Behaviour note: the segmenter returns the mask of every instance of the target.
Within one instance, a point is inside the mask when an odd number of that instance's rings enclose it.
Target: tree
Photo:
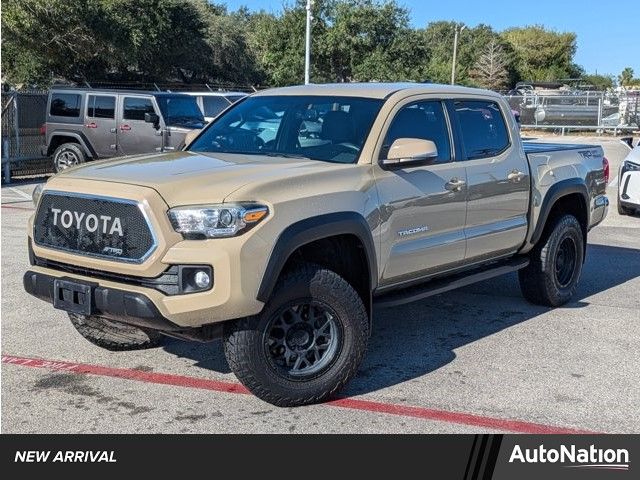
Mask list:
[[[63,0],[5,0],[3,4],[2,26],[3,44],[2,68],[5,77],[9,82],[45,85],[57,78],[78,82],[89,80],[135,80],[161,82],[179,79],[187,82],[216,80],[249,81],[259,76],[247,45],[240,19],[227,14],[226,9],[205,0]]]
[[[634,74],[634,70],[630,67],[626,67],[621,73],[618,77],[619,83],[620,85],[624,87],[629,86],[633,83]]]
[[[502,37],[511,45],[515,54],[515,62],[518,75],[522,80],[541,81],[547,81],[565,78],[579,78],[583,72],[581,68],[572,62],[576,51],[576,34],[565,32],[561,33],[546,29],[538,25],[521,28],[515,28],[509,29],[502,33]]]
[[[483,50],[475,64],[473,71],[471,73],[471,77],[478,85],[491,90],[499,90],[504,89],[508,81],[507,58],[503,48],[496,39],[492,39]]]
[[[589,75],[585,75],[581,78],[585,83],[596,88],[598,90],[603,91],[608,89],[613,88],[614,84],[613,76],[596,74]]]

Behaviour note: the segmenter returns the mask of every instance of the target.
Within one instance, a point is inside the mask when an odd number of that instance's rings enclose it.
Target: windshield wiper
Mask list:
[[[289,153],[271,152],[256,152],[259,154],[264,154],[265,156],[274,157],[280,157],[294,159],[300,159],[311,160],[311,158],[302,155]]]
[[[172,123],[204,123],[204,120],[200,120],[200,119],[196,117],[189,116],[183,115],[185,116],[179,116],[169,117],[169,122]]]

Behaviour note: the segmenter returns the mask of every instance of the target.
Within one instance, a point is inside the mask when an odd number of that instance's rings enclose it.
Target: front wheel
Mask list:
[[[69,313],[69,317],[76,330],[87,340],[95,345],[108,350],[115,351],[140,350],[155,347],[160,345],[165,337],[158,332],[125,324],[94,315],[88,316],[71,313]]]
[[[582,229],[577,219],[572,215],[564,215],[557,219],[545,233],[543,238],[530,253],[530,263],[526,268],[519,270],[519,280],[522,292],[525,298],[535,304],[556,307],[560,306],[569,301],[576,291],[583,264],[585,247]]]
[[[369,323],[367,313],[361,298],[350,284],[334,272],[316,265],[304,264],[284,275],[278,282],[271,299],[259,315],[231,322],[225,326],[224,349],[228,363],[239,380],[256,396],[276,406],[290,407],[320,402],[330,397],[344,386],[355,374],[366,350],[369,334]]]

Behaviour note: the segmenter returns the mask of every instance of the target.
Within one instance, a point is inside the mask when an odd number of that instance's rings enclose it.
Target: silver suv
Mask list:
[[[63,88],[50,90],[47,107],[46,122],[43,129],[45,139],[42,149],[43,156],[53,156],[53,165],[56,172],[89,160],[144,153],[150,153],[177,150],[183,146],[185,137],[191,130],[203,128],[205,120],[194,97],[182,94],[159,92]]]

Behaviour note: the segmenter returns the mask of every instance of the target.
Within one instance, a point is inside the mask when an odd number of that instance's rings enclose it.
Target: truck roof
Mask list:
[[[184,95],[187,93],[182,91],[170,92],[166,91],[144,90],[128,89],[106,88],[89,88],[77,87],[55,86],[50,89],[51,92],[78,93],[98,94],[102,93],[117,94],[130,94],[162,96],[167,96]]]
[[[432,93],[453,94],[478,94],[492,96],[500,96],[493,91],[457,86],[427,83],[384,83],[370,82],[368,83],[334,83],[301,85],[270,89],[257,92],[251,96],[292,95],[330,95],[359,97],[383,99],[397,92],[402,91],[408,94],[428,94]]]

